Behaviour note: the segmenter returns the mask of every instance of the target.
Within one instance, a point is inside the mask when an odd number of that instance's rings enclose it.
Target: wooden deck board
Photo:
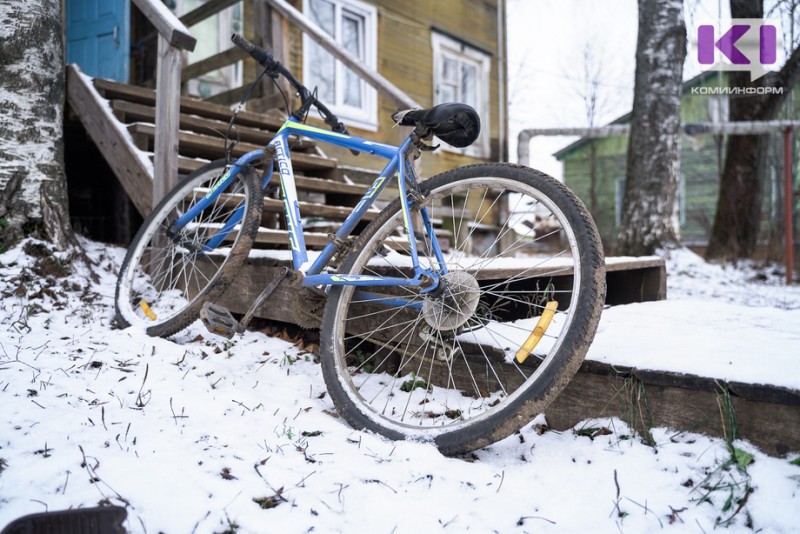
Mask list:
[[[728,392],[735,412],[738,436],[751,442],[768,454],[779,455],[800,451],[800,391],[763,384],[747,384],[673,372],[625,368],[588,360],[584,362],[578,373],[565,389],[545,411],[548,425],[555,430],[566,430],[589,418],[620,417],[645,438],[651,427],[671,427],[677,431],[696,432],[724,438],[733,432],[724,413],[720,409],[723,393]]]
[[[180,114],[180,130],[187,130],[214,137],[220,137],[227,132],[229,125],[228,121],[206,118],[194,115]],[[112,100],[111,105],[115,113],[124,122],[138,122],[142,121],[155,124],[155,108],[148,105],[121,100]],[[231,136],[234,139],[264,146],[272,140],[275,133],[271,131],[247,126],[241,126],[237,124]],[[313,141],[306,139],[299,139],[293,142],[293,150],[305,151],[317,146]]]
[[[102,79],[94,79],[94,85],[98,91],[108,99],[118,98],[150,105],[154,105],[156,92],[152,89],[142,87],[138,87]],[[189,97],[181,97],[180,106],[181,113],[193,114],[224,121],[229,120],[232,112],[229,107],[215,104]],[[265,127],[276,130],[280,128],[285,120],[262,114],[246,111],[241,111],[237,116],[237,123],[244,126]]]
[[[179,149],[182,155],[191,155],[204,158],[215,159],[224,156],[224,140],[219,137],[215,137],[182,131],[179,135]],[[293,168],[303,171],[330,171],[336,168],[337,160],[299,152],[292,152],[291,157]],[[131,125],[131,130],[136,134],[144,135],[151,139],[155,136],[155,126],[147,123],[136,123]],[[244,142],[239,142],[233,149],[232,154],[237,157],[251,151],[263,149],[263,146]]]
[[[359,197],[363,196],[370,187],[357,184],[351,184],[332,180],[309,177],[296,174],[295,179],[298,190],[323,193],[331,193]],[[209,162],[209,160],[181,157],[179,160],[179,170],[181,174],[188,174],[198,169]],[[280,180],[278,173],[276,171],[269,182],[273,185],[278,184]]]

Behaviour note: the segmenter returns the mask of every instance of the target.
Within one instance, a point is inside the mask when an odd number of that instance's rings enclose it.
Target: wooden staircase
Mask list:
[[[143,217],[152,210],[153,167],[155,136],[156,94],[154,90],[101,79],[89,79],[74,66],[68,68],[68,102]],[[313,218],[315,229],[323,228],[326,232],[306,231],[306,243],[310,249],[322,248],[328,241],[327,232],[346,218],[369,186],[353,183],[335,159],[326,156],[313,141],[306,139],[293,139],[291,157],[303,216]],[[178,171],[181,176],[189,174],[208,162],[225,156],[225,137],[232,112],[230,108],[189,97],[181,97],[180,102],[180,131],[178,135]],[[283,123],[283,119],[247,111],[239,111],[231,138],[238,140],[232,151],[234,157],[265,147]],[[288,245],[288,236],[282,219],[283,205],[278,198],[265,198],[262,225],[257,238],[258,246],[273,248]],[[368,223],[379,211],[374,208],[363,219]],[[280,180],[276,172],[271,179],[276,183]]]

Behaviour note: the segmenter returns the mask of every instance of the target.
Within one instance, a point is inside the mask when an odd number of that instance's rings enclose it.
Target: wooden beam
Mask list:
[[[152,201],[154,206],[177,184],[178,176],[178,138],[180,115],[180,70],[182,62],[181,51],[177,48],[171,45],[163,35],[159,35],[158,45],[156,109],[154,175]]]
[[[297,205],[303,217],[317,217],[327,219],[345,220],[352,212],[352,208],[335,206],[314,202],[299,201]],[[222,193],[216,201],[218,205],[227,207],[232,211],[244,202],[244,195],[237,193]],[[281,214],[285,213],[283,200],[264,198],[262,202],[262,213],[272,213]],[[210,188],[196,187],[187,194],[187,200],[208,194]],[[368,222],[372,220],[379,214],[380,210],[373,208],[368,208],[361,220]]]
[[[186,26],[189,27],[194,25],[203,20],[212,16],[226,8],[235,4],[240,0],[210,0],[191,11],[181,16],[179,20]]]
[[[122,122],[133,122],[142,121],[155,124],[155,107],[123,100],[112,100],[111,105],[116,117]],[[180,129],[207,135],[221,135],[228,131],[229,122],[182,113],[180,117]],[[269,143],[274,136],[273,132],[267,129],[255,128],[236,124],[231,134],[232,138],[242,141],[262,145]],[[307,151],[314,148],[317,144],[313,140],[306,138],[298,139],[292,141],[292,151]]]
[[[191,64],[183,68],[181,72],[181,81],[186,81],[195,78],[212,71],[222,68],[249,57],[246,51],[236,46],[235,46],[224,51],[197,62]]]
[[[224,140],[220,137],[214,137],[188,132],[180,132],[178,138],[183,154],[187,156],[187,152],[191,152],[199,157],[206,157],[210,159],[218,159],[224,155]],[[290,156],[295,170],[335,171],[337,164],[337,160],[300,152],[291,152]],[[244,142],[239,142],[232,151],[233,156],[240,156],[250,151],[262,149],[262,146]],[[137,123],[132,125],[133,132],[154,136],[158,135],[158,126],[154,127],[149,124]],[[158,146],[157,137],[154,146]]]
[[[194,51],[196,44],[196,40],[191,33],[181,21],[159,0],[133,0],[134,3],[145,16],[153,25],[161,36],[165,38],[169,44],[183,50]]]
[[[152,204],[152,170],[145,159],[139,157],[139,152],[133,145],[122,125],[118,122],[109,108],[102,100],[89,79],[83,75],[75,65],[69,65],[67,71],[67,96],[70,107],[77,115],[91,138],[107,162],[141,215],[145,216],[150,213]]]
[[[123,84],[109,80],[95,79],[94,84],[98,91],[108,99],[117,98],[152,105],[156,102],[156,90]],[[215,104],[192,97],[182,97],[180,101],[181,112],[220,120],[229,121],[233,111],[228,107]],[[279,129],[287,119],[274,117],[260,113],[243,110],[238,113],[236,121],[237,125],[244,125],[263,128]]]
[[[731,402],[739,437],[748,440],[770,455],[784,455],[792,451],[800,451],[800,391],[769,385],[732,382],[666,371],[641,370],[616,366],[593,361],[585,361],[577,374],[562,393],[545,410],[548,425],[555,430],[566,430],[589,418],[618,417],[624,420],[646,440],[652,427],[670,427],[679,432],[696,432],[722,438],[732,435],[727,411],[722,409],[727,397]]]
[[[295,174],[295,182],[298,190],[330,194],[334,194],[338,196],[351,196],[357,201],[360,197],[364,195],[369,188],[363,185],[340,182],[327,179],[322,179],[303,176]],[[187,174],[196,170],[209,162],[192,158],[179,157],[179,168],[182,174]],[[278,185],[280,182],[280,176],[276,171],[270,179],[270,185]]]
[[[233,88],[209,97],[205,99],[205,101],[219,105],[228,106],[232,106],[241,102],[243,98],[250,86],[248,83],[239,87]],[[262,86],[256,87],[250,97],[256,99],[262,97]]]

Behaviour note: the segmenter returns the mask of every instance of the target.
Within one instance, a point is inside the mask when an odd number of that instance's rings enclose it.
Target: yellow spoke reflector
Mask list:
[[[142,299],[139,304],[141,309],[148,318],[153,321],[157,320],[157,315],[152,310],[144,299]]]
[[[515,358],[521,365],[532,352],[543,336],[549,325],[557,309],[558,305],[558,301],[549,301],[546,306],[533,330],[525,342],[516,353]]]

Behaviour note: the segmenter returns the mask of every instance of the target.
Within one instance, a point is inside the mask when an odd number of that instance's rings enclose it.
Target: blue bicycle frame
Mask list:
[[[409,202],[408,187],[416,187],[416,179],[408,157],[413,147],[411,137],[407,138],[401,146],[397,147],[326,130],[302,123],[290,117],[283,125],[269,144],[274,149],[275,155],[272,166],[265,174],[263,186],[267,185],[277,164],[283,196],[284,209],[294,269],[303,274],[302,283],[307,286],[332,285],[377,286],[420,286],[425,282],[423,293],[435,290],[440,276],[447,273],[446,264],[428,213],[424,205],[420,210],[422,221],[438,264],[437,271],[421,268],[419,261]],[[314,262],[309,262],[304,236],[294,175],[288,145],[288,137],[293,134],[299,135],[360,152],[385,158],[389,161],[335,234],[336,239],[332,239],[323,249]],[[398,178],[404,227],[414,271],[413,278],[322,273],[325,267],[336,252],[336,241],[345,240],[395,174]],[[250,165],[263,160],[266,150],[255,150],[241,156],[220,178],[200,201],[173,223],[169,232],[172,236],[210,205],[238,174]],[[245,211],[243,206],[237,209],[216,235],[204,245],[204,251],[210,251],[218,247],[241,220]],[[402,305],[407,301],[400,299],[393,305]],[[375,300],[386,301],[385,297],[375,296]]]

